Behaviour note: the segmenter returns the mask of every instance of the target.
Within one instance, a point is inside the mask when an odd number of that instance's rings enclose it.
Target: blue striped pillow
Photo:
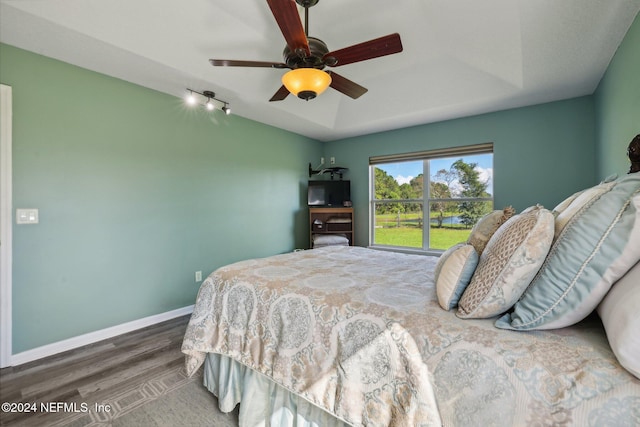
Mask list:
[[[520,300],[516,303],[512,312],[504,315],[496,321],[496,327],[517,330],[550,329],[561,328],[578,322],[590,314],[604,297],[614,282],[624,275],[640,258],[640,172],[619,178],[608,190],[592,200],[571,218],[557,238],[540,270]]]

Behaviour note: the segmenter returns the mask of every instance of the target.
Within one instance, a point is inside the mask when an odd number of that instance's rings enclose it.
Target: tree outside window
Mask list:
[[[493,176],[492,153],[419,160],[407,160],[400,162],[379,163],[372,166],[372,210],[371,233],[373,246],[384,246],[422,250],[444,250],[456,244],[467,240],[472,228],[480,218],[493,210]],[[426,186],[424,177],[428,177]],[[425,219],[425,209],[428,214]]]

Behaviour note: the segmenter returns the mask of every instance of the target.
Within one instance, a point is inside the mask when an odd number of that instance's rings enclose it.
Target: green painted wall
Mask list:
[[[39,208],[39,225],[13,225],[13,353],[17,353],[43,345],[193,304],[199,285],[195,283],[194,272],[202,269],[204,276],[220,266],[241,259],[271,255],[308,245],[306,187],[308,162],[316,162],[323,150],[320,142],[235,116],[185,108],[183,100],[5,45],[0,45],[0,81],[13,87],[13,204],[14,208]]]
[[[494,141],[495,206],[513,205],[518,211],[536,202],[551,208],[570,193],[594,184],[611,173],[626,173],[629,165],[624,152],[632,136],[640,132],[640,48],[640,17],[636,19],[593,96],[494,113],[324,143],[231,115],[185,109],[182,100],[15,48],[0,44],[0,82],[13,87],[13,208],[39,208],[40,225],[14,226],[13,353],[193,304],[198,287],[193,278],[196,269],[206,274],[218,267],[237,260],[283,252],[307,245],[306,180],[308,163],[316,164],[319,156],[336,157],[338,165],[349,167],[356,217],[356,244],[368,245],[368,156]]]
[[[358,245],[368,245],[368,156],[417,151],[490,142],[494,142],[494,181],[495,205],[498,209],[510,204],[519,211],[531,205],[538,203],[551,208],[574,192],[597,183],[595,171],[595,130],[593,97],[588,96],[569,100],[504,111],[330,142],[325,147],[325,157],[335,156],[337,165],[349,167],[349,177],[352,181],[352,198],[354,203],[356,240]]]
[[[620,175],[628,173],[629,163],[626,152],[629,143],[635,135],[640,134],[640,13],[630,28],[610,64],[595,93],[595,101],[597,120],[597,167],[598,175],[602,177],[615,173]]]

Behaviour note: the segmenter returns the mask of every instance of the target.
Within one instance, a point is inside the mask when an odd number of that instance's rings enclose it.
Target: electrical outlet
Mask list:
[[[330,160],[331,165],[334,165],[335,163],[335,157],[331,157]]]
[[[324,165],[325,161],[325,158],[323,157],[321,157],[320,162],[321,165]]]
[[[195,281],[198,282],[202,281],[202,271],[196,271],[195,274]]]

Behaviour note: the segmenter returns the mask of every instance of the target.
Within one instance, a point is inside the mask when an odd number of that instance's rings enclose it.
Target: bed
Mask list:
[[[550,243],[518,297],[503,295],[502,303],[517,303],[512,309],[482,318],[443,308],[439,287],[443,258],[414,255],[347,246],[333,246],[238,262],[216,270],[202,283],[183,344],[187,370],[191,375],[203,365],[205,386],[218,397],[219,408],[227,413],[240,404],[240,426],[279,425],[294,426],[493,426],[571,425],[576,426],[631,426],[640,424],[640,380],[632,372],[639,355],[627,353],[630,365],[612,344],[613,333],[602,320],[630,308],[606,307],[599,314],[606,292],[595,302],[588,298],[591,309],[573,308],[587,313],[571,325],[558,327],[555,318],[526,331],[519,324],[528,308],[526,295],[547,275],[554,274],[553,256],[573,233],[584,234],[577,222],[589,219],[584,209],[596,209],[599,203],[611,207],[611,200],[604,196],[620,186],[616,182],[589,199],[572,219],[564,218],[564,230],[553,229],[559,212],[551,213],[539,206],[512,217],[492,232],[475,268],[497,257],[492,241],[518,217],[536,216],[535,226],[548,230],[548,215],[552,215]],[[588,259],[609,283],[607,289],[637,289],[640,266],[632,267],[640,258],[638,240],[628,240],[618,252],[626,267],[617,259],[603,266],[592,252]],[[640,221],[631,221],[640,209],[640,174],[627,191],[625,210],[612,214],[625,228],[618,235],[636,239]],[[531,259],[531,249],[515,265],[503,270],[523,276],[523,259]],[[607,241],[600,235],[597,247],[610,254]],[[592,265],[583,263],[579,274],[587,274]],[[609,224],[607,237],[618,229]],[[539,246],[540,239],[524,233]],[[581,196],[575,194],[564,209]],[[568,261],[562,257],[564,272]]]

